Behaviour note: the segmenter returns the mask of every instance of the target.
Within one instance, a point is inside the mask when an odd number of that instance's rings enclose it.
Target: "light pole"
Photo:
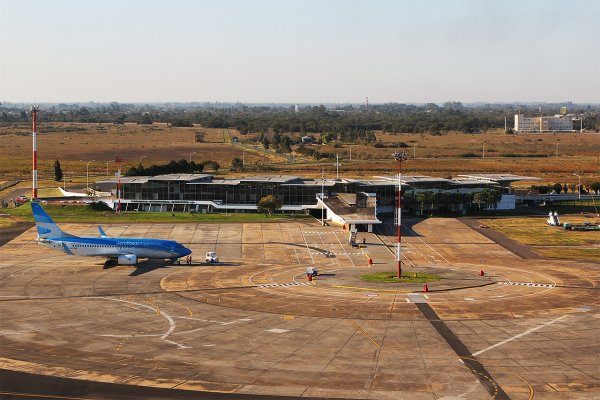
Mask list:
[[[146,155],[142,156],[140,156],[139,159],[139,163],[141,166],[142,162],[142,159],[148,156]]]
[[[323,227],[324,225],[324,170],[322,167],[321,184],[321,203],[322,201],[321,208],[322,212],[321,219],[321,223]]]
[[[352,147],[356,146],[354,145],[350,145],[349,148],[349,161],[352,161]]]
[[[193,152],[189,153],[189,161],[191,164],[192,159],[192,155],[198,153],[196,152]]]
[[[65,172],[64,174],[63,172],[63,190],[67,191],[66,190],[66,183],[67,175],[69,175]]]
[[[485,147],[486,143],[484,142],[483,141],[482,154],[482,158],[485,158]]]
[[[557,140],[556,144],[555,157],[558,157],[558,149],[559,143]]]
[[[88,161],[86,165],[86,193],[89,194],[89,165],[90,163],[96,161],[94,160],[90,160],[92,161]]]
[[[398,192],[397,223],[397,239],[398,237],[397,246],[397,278],[400,279],[402,275],[401,246],[401,171],[402,161],[406,160],[406,156],[404,152],[400,154],[398,151],[392,154],[392,155],[397,162],[398,170]]]
[[[416,157],[416,151],[417,143],[414,143],[413,148],[413,159],[417,158]]]
[[[573,173],[573,175],[578,177],[578,200],[581,200],[581,175],[579,174]]]
[[[245,166],[245,150],[243,150],[242,153],[242,158],[243,166]]]
[[[107,180],[109,176],[108,173],[108,165],[110,161],[106,161],[106,176]]]
[[[336,154],[336,180],[340,179],[339,178],[339,154]]]

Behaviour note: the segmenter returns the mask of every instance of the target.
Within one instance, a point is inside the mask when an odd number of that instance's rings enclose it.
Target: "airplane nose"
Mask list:
[[[191,254],[193,252],[190,249],[186,248],[184,248],[181,253],[182,257],[184,257]]]

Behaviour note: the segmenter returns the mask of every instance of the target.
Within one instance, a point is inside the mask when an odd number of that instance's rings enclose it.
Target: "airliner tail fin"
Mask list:
[[[32,210],[38,233],[38,237],[43,239],[48,238],[55,238],[72,237],[73,235],[68,234],[62,231],[54,222],[51,218],[45,211],[39,203],[35,202],[31,202]]]

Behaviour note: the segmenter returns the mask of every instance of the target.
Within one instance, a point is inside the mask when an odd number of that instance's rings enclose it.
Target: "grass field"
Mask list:
[[[292,220],[291,216],[278,214],[267,217],[263,214],[248,213],[246,214],[218,214],[150,212],[123,212],[117,215],[113,212],[107,211],[97,211],[86,205],[44,205],[44,208],[55,222],[73,222],[106,223],[162,222],[166,223],[179,222],[217,222],[222,223],[233,222],[237,223],[260,222],[279,222]],[[19,220],[33,222],[33,218],[30,205],[26,204],[20,207],[12,209],[2,209],[2,211],[15,217]],[[312,219],[313,217],[302,215],[295,215],[292,219]]]
[[[365,274],[361,275],[361,279],[367,282],[374,283],[397,283],[405,284],[424,283],[437,281],[441,279],[441,276],[434,274],[423,273],[419,273],[415,276],[411,273],[403,273],[400,281],[397,277],[397,272],[375,272],[373,273]]]
[[[507,135],[496,130],[479,134],[450,133],[438,135],[426,134],[393,134],[377,133],[377,137],[387,148],[376,148],[371,145],[353,144],[351,163],[349,145],[338,146],[330,145],[318,146],[319,150],[340,154],[340,174],[349,177],[367,177],[393,174],[396,166],[390,155],[401,142],[409,156],[417,155],[403,164],[404,171],[409,174],[422,174],[443,177],[464,173],[487,172],[502,172],[537,176],[549,183],[575,183],[573,172],[583,173],[584,182],[600,180],[600,160],[596,151],[600,146],[600,135],[570,133],[550,134]],[[41,178],[51,178],[53,174],[52,163],[58,159],[68,180],[85,178],[87,161],[96,160],[90,163],[90,181],[114,176],[116,168],[113,162],[117,153],[124,157],[123,170],[139,163],[141,156],[144,165],[159,164],[191,156],[195,161],[214,160],[220,163],[223,169],[227,168],[234,157],[242,158],[243,147],[229,142],[236,135],[242,144],[254,138],[255,134],[241,135],[233,129],[212,129],[196,126],[192,128],[175,128],[162,124],[145,125],[125,124],[40,123],[38,139],[39,173]],[[0,174],[30,178],[31,158],[31,126],[27,123],[0,125],[0,146],[3,150],[3,156],[0,160]],[[316,177],[324,167],[326,176],[335,176],[334,161],[288,163],[280,156],[259,151],[246,151],[244,157],[247,165],[263,163],[270,164],[273,172]],[[204,143],[195,143],[196,133],[204,133]],[[482,158],[483,142],[486,146],[486,159]]]
[[[540,255],[551,258],[566,258],[596,261],[600,261],[600,231],[567,231],[560,227],[551,227],[546,224],[546,218],[534,218],[524,217],[522,218],[510,218],[482,219],[481,223],[491,227],[520,243],[529,246]],[[579,215],[560,216],[561,222],[569,222],[574,223],[591,222],[600,223],[600,219],[592,217],[586,217]]]

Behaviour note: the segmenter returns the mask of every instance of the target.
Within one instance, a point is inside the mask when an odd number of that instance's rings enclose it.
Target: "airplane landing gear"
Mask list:
[[[109,266],[116,266],[117,264],[117,259],[115,258],[110,258],[105,261],[104,266],[108,267]]]

